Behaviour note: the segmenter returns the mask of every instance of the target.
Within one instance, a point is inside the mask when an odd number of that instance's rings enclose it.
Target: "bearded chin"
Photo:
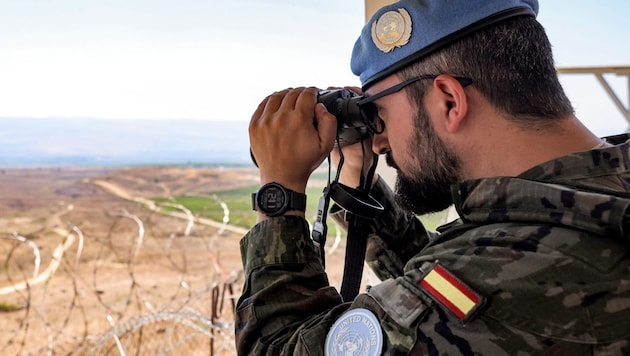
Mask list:
[[[432,126],[430,118],[426,110],[420,109],[414,116],[413,139],[407,148],[407,156],[413,158],[406,164],[407,168],[403,172],[390,151],[386,157],[388,164],[396,169],[398,173],[396,184],[396,200],[402,208],[412,213],[420,215],[442,211],[453,204],[450,187],[459,181],[459,175],[461,164],[461,160],[439,137]]]
[[[450,191],[450,184],[441,184],[422,182],[416,179],[410,179],[401,175],[399,171],[396,183],[396,199],[402,208],[412,213],[420,215],[442,211],[454,203]]]

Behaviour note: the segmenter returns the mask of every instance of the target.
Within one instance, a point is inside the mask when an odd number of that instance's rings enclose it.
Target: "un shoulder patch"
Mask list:
[[[325,355],[329,356],[338,355],[358,355],[373,356],[381,355],[383,342],[383,337],[379,321],[371,311],[361,308],[357,308],[344,313],[332,326],[326,338],[325,345]]]

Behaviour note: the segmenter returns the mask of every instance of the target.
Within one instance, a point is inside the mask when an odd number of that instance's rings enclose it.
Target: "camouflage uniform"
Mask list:
[[[353,308],[366,308],[378,317],[384,337],[383,354],[450,354],[514,355],[519,354],[630,354],[630,223],[626,212],[630,204],[630,147],[625,134],[610,139],[618,146],[573,154],[541,164],[516,177],[498,177],[466,181],[453,187],[452,191],[461,219],[440,228],[438,234],[427,233],[415,217],[405,214],[395,206],[392,192],[381,182],[376,185],[371,194],[386,206],[386,213],[371,223],[367,262],[384,281],[360,295],[351,303],[343,303],[336,290],[328,284],[327,277],[314,251],[306,221],[296,217],[279,217],[257,224],[240,242],[246,278],[243,294],[237,306],[236,334],[238,353],[243,354],[322,355],[326,336],[332,324],[344,312]],[[457,315],[444,303],[434,299],[421,282],[436,264],[459,279],[485,300],[466,316]]]

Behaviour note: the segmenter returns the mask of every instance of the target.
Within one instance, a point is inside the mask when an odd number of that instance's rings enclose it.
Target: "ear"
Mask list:
[[[445,119],[445,127],[449,133],[453,133],[457,131],[467,116],[468,110],[468,98],[462,85],[456,79],[449,75],[442,74],[436,77],[434,81],[434,88],[436,93],[443,103],[444,103],[442,112]]]

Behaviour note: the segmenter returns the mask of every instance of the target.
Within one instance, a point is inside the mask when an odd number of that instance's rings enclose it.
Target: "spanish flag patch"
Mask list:
[[[485,298],[473,290],[438,263],[422,266],[430,268],[427,273],[426,268],[422,268],[425,273],[424,277],[420,280],[419,285],[433,300],[442,305],[456,316],[463,323],[467,322],[485,302]]]

